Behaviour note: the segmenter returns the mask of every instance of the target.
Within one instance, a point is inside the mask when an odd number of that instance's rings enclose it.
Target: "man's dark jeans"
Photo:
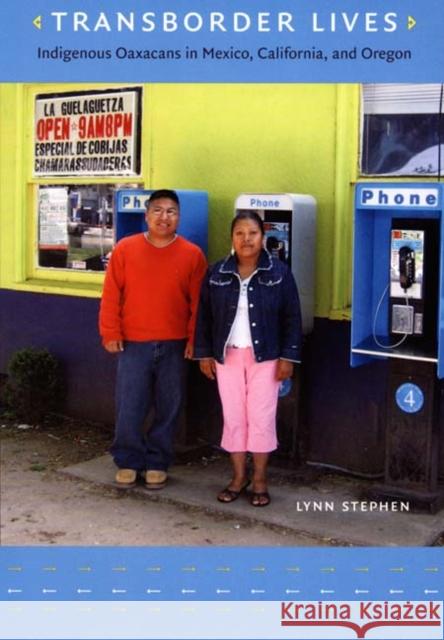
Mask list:
[[[173,458],[173,441],[183,398],[185,363],[184,358],[185,340],[168,340],[164,341],[135,342],[129,341],[124,343],[124,351],[120,353],[117,372],[116,397],[117,410],[115,438],[110,450],[118,468],[126,468],[142,471],[147,469],[158,470],[167,470]],[[151,407],[154,407],[154,421],[147,434],[143,433],[143,424]]]

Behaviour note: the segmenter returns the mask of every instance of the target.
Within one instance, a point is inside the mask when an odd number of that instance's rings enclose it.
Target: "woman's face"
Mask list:
[[[233,248],[239,259],[256,259],[258,258],[263,246],[263,236],[260,227],[255,221],[248,219],[240,219],[235,225],[232,235],[232,242]]]

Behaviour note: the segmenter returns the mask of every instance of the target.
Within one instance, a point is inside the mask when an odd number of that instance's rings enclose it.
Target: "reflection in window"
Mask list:
[[[39,186],[39,239],[38,266],[79,270],[104,271],[114,242],[114,185],[101,185]]]
[[[363,86],[363,121],[361,163],[361,173],[370,175],[428,176],[441,174],[444,160],[444,124],[442,114],[443,103],[441,85],[434,84],[424,85],[393,84],[381,85],[376,84]]]

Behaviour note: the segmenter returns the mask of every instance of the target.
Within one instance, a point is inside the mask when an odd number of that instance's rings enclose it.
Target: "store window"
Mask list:
[[[38,253],[38,267],[47,267],[100,271],[105,269],[114,243],[114,184],[101,184],[99,185],[77,185],[63,186],[43,185],[39,186],[38,211],[39,228]]]
[[[363,84],[363,118],[361,152],[361,173],[367,175],[414,176],[431,176],[442,175],[444,160],[443,90],[441,84]]]
[[[114,242],[115,216],[114,212],[115,192],[119,187],[136,187],[140,183],[131,181],[141,173],[141,87],[41,94],[35,95],[33,155],[33,173],[37,186],[38,247],[37,264],[39,268],[67,269],[81,271],[104,271]]]

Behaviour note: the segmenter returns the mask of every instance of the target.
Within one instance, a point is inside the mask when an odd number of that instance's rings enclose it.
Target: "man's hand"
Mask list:
[[[204,358],[199,361],[200,370],[205,376],[211,380],[215,380],[216,376],[216,364],[214,358]]]
[[[193,351],[194,353],[193,345],[189,343],[188,342],[185,348],[184,357],[186,359],[192,359],[193,357]]]
[[[118,353],[124,350],[123,344],[123,340],[115,340],[107,342],[104,346],[104,348],[110,353]]]
[[[289,361],[280,359],[277,364],[276,377],[278,381],[282,381],[289,378],[293,375],[294,367],[293,363]]]

